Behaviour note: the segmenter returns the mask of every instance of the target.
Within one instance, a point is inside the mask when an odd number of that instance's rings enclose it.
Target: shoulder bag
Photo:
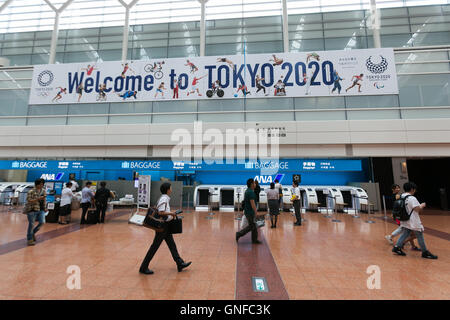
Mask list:
[[[165,227],[165,223],[164,219],[160,217],[158,213],[159,211],[157,207],[150,207],[148,210],[143,223],[143,226],[154,230],[157,232],[163,232]]]

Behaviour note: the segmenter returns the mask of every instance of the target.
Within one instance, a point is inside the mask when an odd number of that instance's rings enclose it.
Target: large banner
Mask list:
[[[56,104],[172,100],[205,99],[230,99],[272,97],[305,97],[351,95],[375,95],[398,94],[398,88],[393,48],[356,50],[267,54],[161,59],[142,61],[38,65],[34,69],[29,104]]]

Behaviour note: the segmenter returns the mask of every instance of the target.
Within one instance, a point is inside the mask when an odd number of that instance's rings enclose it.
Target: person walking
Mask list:
[[[90,189],[92,185],[92,182],[88,181],[85,186],[82,190],[82,201],[81,199],[82,214],[80,224],[85,224],[86,222],[86,218],[85,220],[86,214],[92,203],[95,196],[94,192]]]
[[[279,193],[279,210],[281,211],[283,208],[283,188],[281,184],[278,179],[276,179],[274,180],[275,184],[275,189],[277,189]]]
[[[260,196],[261,188],[259,184],[258,180],[254,180],[255,182],[255,187],[254,192],[256,197],[255,202],[257,211],[259,208]]]
[[[30,246],[35,245],[36,239],[35,235],[39,230],[45,222],[45,214],[44,212],[46,204],[46,193],[44,187],[44,181],[41,179],[37,179],[34,184],[34,188],[27,193],[26,204],[25,210],[26,210],[28,220],[27,239],[27,244]],[[34,228],[34,224],[37,219],[38,225]]]
[[[100,218],[99,222],[104,223],[105,216],[107,208],[109,198],[114,198],[113,194],[110,190],[106,188],[106,182],[102,181],[100,184],[101,187],[97,190],[94,197],[97,214],[96,215]],[[100,213],[101,211],[101,215],[100,217]]]
[[[406,255],[401,249],[406,239],[410,236],[411,232],[414,232],[418,241],[420,248],[422,252],[422,258],[433,259],[437,259],[438,257],[429,252],[426,246],[423,234],[424,232],[424,228],[421,222],[419,215],[427,205],[424,203],[420,204],[416,197],[414,196],[417,190],[417,185],[412,182],[408,182],[404,184],[403,188],[405,192],[401,196],[402,199],[405,199],[405,208],[407,212],[410,216],[409,220],[403,221],[402,220],[400,224],[403,230],[403,232],[392,250],[392,252],[402,256]]]
[[[279,193],[278,189],[275,188],[275,183],[272,182],[270,185],[270,190],[269,188],[266,192],[268,201],[268,206],[270,215],[271,223],[271,228],[276,228],[277,220],[279,213]]]
[[[70,182],[66,183],[66,187],[63,189],[61,194],[60,209],[59,219],[58,223],[61,224],[69,224],[70,222],[71,210],[71,204],[73,196],[73,193],[71,189],[72,188],[72,184],[73,183]]]
[[[301,226],[301,220],[302,220],[301,216],[300,207],[301,195],[298,181],[293,181],[292,187],[293,187],[292,191],[293,205],[295,213],[296,218],[296,222],[294,222],[294,225],[297,226]]]
[[[395,221],[398,226],[399,227],[390,234],[391,235],[386,235],[385,238],[391,245],[394,245],[393,238],[399,236],[403,231],[402,227],[400,225],[400,220],[396,219]],[[392,192],[391,201],[392,199],[392,204],[394,204],[396,200],[400,199],[401,195],[400,194],[400,186],[397,184],[393,184],[391,188]],[[415,238],[414,234],[411,234],[409,238],[405,242],[409,242],[413,250],[417,251],[421,250],[414,244],[414,240]]]
[[[76,179],[71,179],[70,182],[72,186],[71,187],[72,192],[77,192],[77,191],[79,187],[78,183],[76,183],[78,182],[74,180]]]
[[[149,265],[153,257],[161,245],[162,241],[165,241],[169,248],[173,259],[177,265],[178,272],[181,272],[185,268],[189,266],[193,262],[185,262],[179,255],[173,236],[169,231],[167,222],[171,221],[176,215],[176,213],[170,211],[170,196],[172,192],[171,183],[166,182],[161,185],[160,190],[162,194],[157,204],[158,215],[162,217],[165,220],[163,232],[156,232],[153,242],[140,266],[139,272],[143,274],[153,274],[154,272],[148,268]]]
[[[247,190],[245,191],[243,203],[244,207],[244,213],[247,220],[249,224],[244,228],[236,233],[236,242],[238,242],[239,238],[251,231],[252,243],[257,244],[263,243],[258,240],[258,234],[257,227],[255,223],[255,218],[257,210],[256,209],[256,196],[254,191],[255,187],[255,183],[253,179],[247,179]]]

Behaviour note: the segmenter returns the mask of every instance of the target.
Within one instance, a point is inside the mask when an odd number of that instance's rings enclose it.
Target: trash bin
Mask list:
[[[52,209],[48,209],[48,213],[49,212],[45,219],[46,223],[57,223],[59,218],[60,201],[57,201],[52,204],[54,204],[54,208]],[[48,206],[50,204],[49,202]]]

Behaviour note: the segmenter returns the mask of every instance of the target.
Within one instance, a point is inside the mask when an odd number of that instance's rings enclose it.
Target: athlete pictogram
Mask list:
[[[346,89],[346,92],[356,86],[358,86],[358,91],[360,94],[361,90],[361,86],[360,81],[364,81],[362,79],[364,75],[362,74],[358,75],[354,75],[352,78],[353,83],[350,87]]]

